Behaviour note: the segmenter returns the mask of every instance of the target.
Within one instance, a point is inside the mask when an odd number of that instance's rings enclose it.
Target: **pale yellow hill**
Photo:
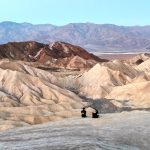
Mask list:
[[[150,63],[149,59],[139,65],[135,66],[131,65],[118,61],[108,62],[100,64],[97,64],[92,68],[88,71],[84,73],[83,74],[82,76],[78,78],[79,92],[80,95],[86,97],[94,99],[106,98],[111,100],[110,101],[114,104],[119,107],[143,108],[149,108],[150,106],[150,98],[149,100],[150,94]]]
[[[78,80],[80,86],[80,90],[79,90],[81,95],[90,97],[95,99],[96,98],[101,98],[106,96],[110,92],[112,88],[116,86],[121,86],[130,83],[134,77],[135,78],[139,73],[139,71],[128,65],[118,61],[113,61],[115,62],[110,62],[101,64],[97,64],[91,69],[87,72],[84,73]]]
[[[135,83],[130,84],[122,86],[114,87],[112,91],[105,97],[109,99],[114,99],[114,104],[120,107],[125,106],[135,108],[150,108],[150,82],[146,81],[145,82]]]
[[[20,120],[21,124],[23,124],[22,122],[26,123],[31,124],[41,123],[49,121],[53,121],[67,117],[69,117],[76,116],[79,112],[75,110],[82,108],[82,102],[80,98],[76,95],[73,93],[69,91],[52,84],[44,79],[20,72],[7,69],[6,70],[2,69],[0,69],[1,74],[0,75],[0,118],[4,121],[0,121],[4,123],[0,125],[0,129],[5,129],[5,124],[7,128],[11,127],[16,124],[14,122],[13,125],[8,121],[14,121],[19,122]],[[7,122],[4,120],[8,120]]]

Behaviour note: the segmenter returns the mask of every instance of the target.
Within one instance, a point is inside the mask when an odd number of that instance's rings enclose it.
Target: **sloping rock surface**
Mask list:
[[[91,150],[96,150],[94,149],[103,150],[105,149],[110,150],[115,150],[119,149],[124,150],[149,150],[150,144],[150,125],[149,127],[150,121],[150,113],[145,111],[135,111],[131,112],[116,113],[101,115],[101,117],[97,119],[87,118],[81,119],[83,118],[78,118],[66,119],[62,121],[58,121],[41,125],[36,125],[28,127],[18,128],[3,132],[0,133],[0,149],[7,150],[34,150],[32,149],[41,150],[39,149],[47,150],[51,149],[52,150],[60,150],[73,149],[84,150],[82,149]]]

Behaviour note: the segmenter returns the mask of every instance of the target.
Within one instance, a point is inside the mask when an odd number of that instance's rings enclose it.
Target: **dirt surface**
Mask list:
[[[124,60],[132,58],[137,55],[139,54],[135,53],[130,53],[132,54],[126,53],[122,53],[116,54],[114,53],[110,54],[104,53],[106,54],[97,54],[97,56],[99,56],[101,58],[109,60],[119,59],[120,60]]]
[[[150,112],[144,111],[133,111],[131,112],[126,112],[100,115],[101,117],[97,119],[90,118],[90,117],[82,119],[83,118],[76,118],[66,119],[62,121],[58,121],[41,125],[36,125],[28,127],[23,127],[10,130],[0,133],[0,149],[3,150],[149,150],[150,144]]]

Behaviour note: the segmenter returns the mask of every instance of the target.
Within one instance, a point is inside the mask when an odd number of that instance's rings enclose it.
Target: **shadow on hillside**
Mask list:
[[[93,99],[81,96],[81,97],[83,100],[83,101],[88,103],[89,104],[85,107],[91,107],[98,110],[99,113],[112,113],[126,111],[141,110],[150,111],[150,108],[140,108],[124,107],[118,107],[111,102],[113,99],[104,99],[106,98],[99,99]]]
[[[112,100],[104,99],[94,99],[94,100],[90,98],[84,97],[82,95],[81,99],[82,97],[83,101],[88,103],[87,106],[87,107],[91,107],[98,110],[99,113],[109,113],[118,112],[118,110],[117,106],[114,105],[111,101]]]
[[[54,68],[50,67],[39,66],[36,68],[43,70],[52,71],[59,72],[59,69],[61,68],[57,68],[53,67]]]

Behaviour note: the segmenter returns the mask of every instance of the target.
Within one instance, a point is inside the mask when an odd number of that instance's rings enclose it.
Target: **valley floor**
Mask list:
[[[138,55],[139,54],[141,53],[139,52],[140,53],[136,53],[132,52],[134,53],[93,53],[100,57],[104,59],[111,60],[117,59],[120,60],[125,60],[130,59]]]
[[[149,150],[150,146],[150,111],[130,111],[132,112],[127,112],[108,114],[102,114],[100,118],[96,119],[90,118],[90,117],[82,119],[83,118],[75,118],[65,119],[61,121],[52,122],[44,124],[18,128],[8,130],[0,133],[0,149],[3,150],[63,150],[106,150]]]

